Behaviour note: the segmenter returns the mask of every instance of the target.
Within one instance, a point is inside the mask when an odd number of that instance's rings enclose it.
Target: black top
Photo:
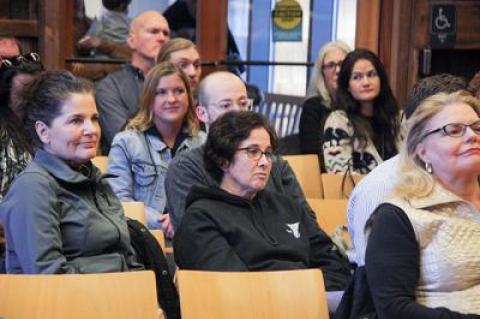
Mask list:
[[[329,114],[330,110],[325,106],[321,97],[317,96],[307,99],[304,103],[299,125],[300,146],[303,154],[323,154],[322,146],[323,142],[322,140],[323,132],[323,124],[327,115]]]
[[[336,291],[344,289],[350,277],[348,261],[341,257],[328,236],[318,226],[309,213],[293,200],[280,194],[261,190],[251,201],[228,193],[218,188],[208,188],[193,186],[186,203],[186,213],[175,234],[174,241],[175,261],[181,269],[228,271],[257,271],[320,268],[323,272],[326,289]]]
[[[415,294],[420,275],[420,254],[413,227],[408,217],[403,210],[396,206],[389,204],[383,204],[375,210],[375,221],[369,238],[365,257],[367,277],[375,306],[379,318],[398,319],[402,318],[415,319],[479,318],[480,315],[469,315],[451,311],[445,308],[430,308],[416,303]]]

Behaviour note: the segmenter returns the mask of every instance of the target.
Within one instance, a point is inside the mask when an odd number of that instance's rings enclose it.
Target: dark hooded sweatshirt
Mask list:
[[[350,276],[349,263],[339,255],[330,239],[318,226],[309,213],[304,210],[293,200],[280,194],[267,191],[260,191],[253,200],[248,200],[228,193],[218,188],[208,188],[193,186],[186,203],[186,213],[175,235],[174,241],[175,261],[181,269],[232,271],[251,271],[320,268],[323,272],[326,289],[330,291],[344,290]]]

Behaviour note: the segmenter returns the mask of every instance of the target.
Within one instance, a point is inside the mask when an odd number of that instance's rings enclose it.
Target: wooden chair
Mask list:
[[[161,318],[158,308],[154,273],[150,271],[136,271],[134,272],[91,274],[39,275],[0,275],[0,317],[7,319],[29,319],[33,318],[40,319],[83,319],[87,318],[94,319],[128,319]]]
[[[126,217],[137,220],[143,224],[143,225],[147,226],[146,217],[145,206],[143,202],[137,201],[131,202],[122,202],[123,209]],[[162,230],[154,229],[150,229],[150,231],[155,238],[156,238],[164,253],[167,253],[166,243],[165,242],[165,238]]]
[[[344,173],[333,174],[327,173],[322,173],[321,178],[323,187],[323,191],[324,199],[347,199],[356,184],[362,179],[364,175],[356,174],[351,174],[354,184],[349,176],[344,176]],[[342,182],[343,184],[343,190],[342,187]]]
[[[130,218],[133,219],[137,220],[146,226],[147,225],[146,218],[145,206],[143,202],[139,201],[134,201],[130,202],[122,202],[122,204],[124,211],[125,216]]]
[[[346,199],[317,199],[307,198],[307,201],[315,213],[317,221],[319,225],[328,235],[332,235],[340,226],[347,226],[348,222],[347,212],[348,202]],[[351,245],[351,238],[348,232],[344,232],[342,237],[346,244]]]
[[[238,319],[242,318],[269,319],[273,318],[280,319],[295,318],[310,319],[329,318],[323,278],[320,269],[310,269],[306,270],[273,271],[259,272],[222,272],[177,270],[182,317],[182,319]]]
[[[320,168],[318,160],[318,156],[313,154],[304,154],[302,155],[295,155],[283,156],[283,159],[287,161],[291,167],[295,174],[297,179],[301,186],[304,193],[305,197],[310,198],[324,198],[324,191],[322,185],[321,175]]]
[[[338,227],[343,225],[347,225],[347,205],[348,201],[345,199],[317,199],[307,198],[307,201],[315,213],[319,225],[328,235],[334,232]]]
[[[107,172],[108,168],[108,156],[96,156],[92,159],[92,163],[99,168],[100,172],[104,174]]]

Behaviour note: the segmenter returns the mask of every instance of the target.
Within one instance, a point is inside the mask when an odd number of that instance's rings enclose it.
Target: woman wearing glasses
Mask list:
[[[363,174],[368,173],[380,163],[393,156],[397,153],[397,144],[400,138],[399,109],[388,82],[387,75],[381,62],[376,55],[366,49],[358,49],[348,53],[342,64],[338,79],[337,100],[335,111],[330,114],[326,120],[324,128],[324,139],[323,148],[326,171],[332,173],[351,171]]]
[[[348,45],[341,41],[329,42],[322,47],[319,52],[316,60],[307,92],[308,99],[303,104],[299,127],[300,146],[303,154],[318,154],[323,155],[322,147],[323,135],[323,126],[326,117],[329,113],[335,101],[337,88],[337,80],[341,64],[346,56],[351,50]]]
[[[126,130],[115,136],[109,155],[108,172],[118,176],[110,181],[114,191],[121,201],[143,201],[146,206],[148,228],[162,228],[168,237],[173,236],[173,231],[166,206],[166,199],[164,183],[165,176],[169,163],[176,154],[186,151],[203,144],[206,135],[199,130],[195,115],[191,91],[187,77],[179,68],[168,62],[164,62],[155,66],[147,75],[141,97],[141,103],[139,112],[129,123]]]
[[[370,222],[372,226],[366,252],[366,270],[368,281],[379,318],[480,318],[480,251],[478,246],[480,241],[480,102],[464,90],[449,94],[441,93],[428,98],[420,105],[407,122],[408,128],[405,145],[401,151],[399,179],[392,196],[374,212]]]
[[[251,271],[312,268],[317,267],[322,269],[327,290],[343,290],[349,278],[349,269],[348,262],[340,257],[329,238],[318,226],[313,216],[289,197],[264,190],[269,178],[272,165],[272,157],[276,144],[275,133],[263,116],[253,112],[228,112],[211,125],[205,147],[204,159],[206,171],[219,183],[219,188],[208,188],[194,185],[186,201],[186,213],[177,229],[174,240],[175,259],[178,266],[184,269],[219,270],[224,271]]]

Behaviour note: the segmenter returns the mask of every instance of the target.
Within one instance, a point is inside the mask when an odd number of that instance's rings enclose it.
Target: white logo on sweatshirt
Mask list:
[[[289,228],[285,231],[288,233],[292,234],[294,237],[295,238],[300,238],[299,226],[299,222],[295,222],[297,223],[287,224],[285,225]]]

